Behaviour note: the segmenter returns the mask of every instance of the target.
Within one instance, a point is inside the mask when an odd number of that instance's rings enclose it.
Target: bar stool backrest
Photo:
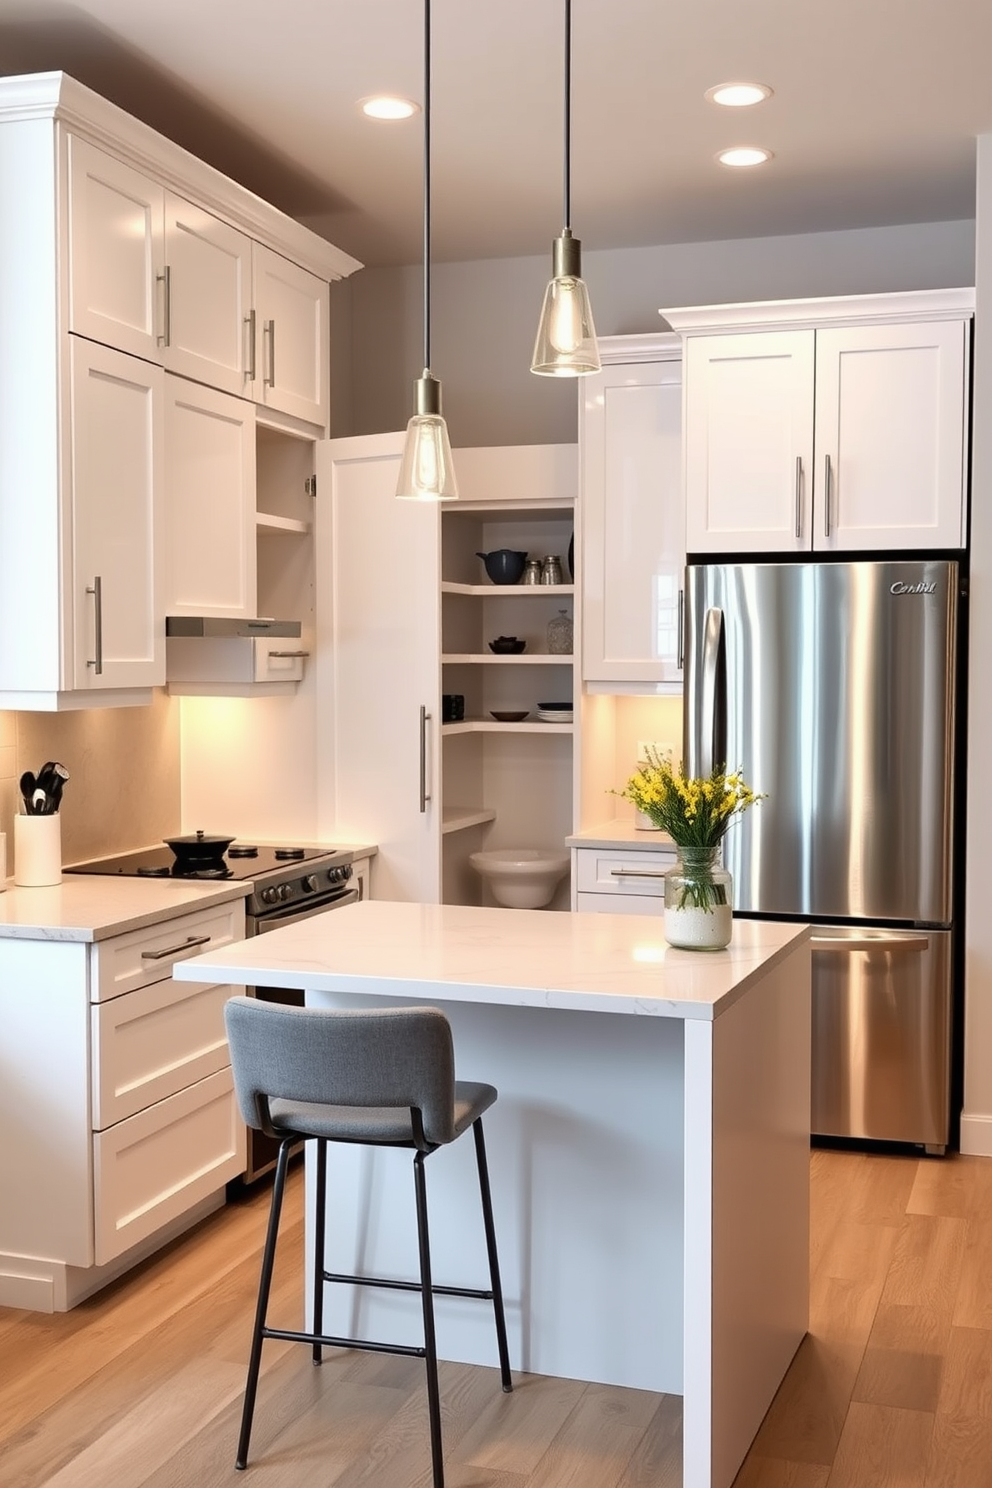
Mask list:
[[[237,1098],[244,1121],[252,1127],[266,1129],[269,1100],[353,1107],[413,1108],[421,1111],[424,1135],[431,1145],[441,1145],[454,1140],[454,1055],[450,1024],[440,1009],[423,1006],[345,1010],[305,1008],[234,996],[224,1007]]]

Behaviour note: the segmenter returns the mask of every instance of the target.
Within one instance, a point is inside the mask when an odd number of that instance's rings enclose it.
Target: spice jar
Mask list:
[[[563,581],[560,559],[555,555],[547,555],[543,560],[541,571],[541,583],[547,585],[560,585]]]
[[[547,646],[549,654],[571,654],[573,650],[573,623],[566,610],[561,608],[557,617],[552,619],[547,625]]]
[[[542,567],[541,560],[537,558],[530,558],[526,561],[522,581],[523,585],[539,585],[542,581]]]

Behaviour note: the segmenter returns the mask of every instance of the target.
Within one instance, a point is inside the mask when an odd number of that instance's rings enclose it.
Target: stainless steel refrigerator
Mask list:
[[[730,827],[724,859],[733,876],[735,911],[751,917],[797,917],[813,922],[813,1130],[816,1134],[917,1143],[940,1153],[948,1142],[953,978],[954,740],[960,571],[955,561],[690,564],[687,575],[684,759],[690,774],[706,774],[715,763],[743,769],[746,781],[767,797]]]

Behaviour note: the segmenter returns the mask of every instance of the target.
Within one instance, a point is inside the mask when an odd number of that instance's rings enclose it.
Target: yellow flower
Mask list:
[[[630,801],[681,846],[716,847],[734,818],[763,797],[745,784],[741,770],[729,773],[717,768],[707,777],[687,777],[681,764],[676,768],[668,758],[649,748],[647,759],[642,762],[621,791],[611,792]]]

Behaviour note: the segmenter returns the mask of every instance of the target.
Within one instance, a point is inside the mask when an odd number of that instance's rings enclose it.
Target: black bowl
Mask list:
[[[497,654],[520,654],[525,650],[526,644],[525,640],[512,637],[499,637],[488,643],[491,651]]]

